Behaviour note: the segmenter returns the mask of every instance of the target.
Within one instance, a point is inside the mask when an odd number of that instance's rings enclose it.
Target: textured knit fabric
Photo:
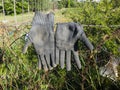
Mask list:
[[[37,54],[38,56],[39,62],[38,66],[39,64],[39,69],[43,68],[42,67],[42,65],[44,69],[46,72],[49,68],[51,71],[53,65],[54,67],[56,66],[54,60],[54,56],[55,58],[54,53],[54,32],[53,28],[54,22],[54,14],[51,12],[47,14],[44,14],[40,12],[36,12],[33,18],[32,25],[32,26],[29,32],[27,38],[28,36],[28,39],[24,47],[23,52],[24,53],[26,52],[28,47],[31,43],[33,44]],[[51,64],[52,61],[52,66]]]
[[[73,22],[69,22],[71,23],[58,23],[57,26],[55,36],[56,52],[56,64],[59,64],[60,63],[61,68],[64,68],[64,64],[66,60],[67,71],[70,71],[71,69],[71,53],[72,53],[79,69],[81,68],[81,63],[79,59],[78,52],[78,40],[80,40],[84,42],[87,47],[91,50],[93,50],[93,46],[88,39],[85,34],[81,25],[78,24]]]

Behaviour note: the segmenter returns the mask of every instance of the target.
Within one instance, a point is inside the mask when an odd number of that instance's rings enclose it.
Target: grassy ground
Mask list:
[[[20,14],[16,16],[16,19],[14,16],[10,16],[10,15],[3,17],[1,14],[0,19],[0,21],[2,22],[6,21],[5,22],[10,25],[14,25],[15,23],[15,19],[17,22],[17,24],[21,24],[22,23],[31,21],[34,14],[31,12],[30,13]]]
[[[54,11],[55,15],[55,23],[64,22],[68,22],[73,21],[68,17],[66,17],[61,13],[65,10],[63,9],[61,10],[56,10]]]
[[[10,15],[3,17],[3,15],[0,16],[0,22],[4,22],[8,24],[9,25],[15,25],[15,20],[18,22],[17,23],[17,25],[19,25],[26,22],[31,22],[34,15],[34,12],[29,12],[31,13],[26,13],[17,15],[16,18],[16,19],[15,18],[14,16],[10,16]],[[64,17],[62,14],[62,12],[64,9],[61,10],[57,10],[53,11],[55,14],[55,23],[62,22],[68,22],[72,20],[67,17]]]

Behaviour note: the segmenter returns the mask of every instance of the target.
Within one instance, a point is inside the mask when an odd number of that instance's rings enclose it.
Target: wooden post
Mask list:
[[[17,24],[17,20],[16,13],[16,0],[14,0],[14,18],[15,24]]]
[[[72,1],[68,0],[68,6],[66,7],[70,8],[70,4],[71,2]]]
[[[2,11],[3,9],[3,15],[5,21],[5,13],[4,4],[4,0],[2,0],[2,9],[3,7]]]
[[[30,11],[29,3],[30,5],[29,0],[28,1],[28,14]]]
[[[23,16],[24,17],[23,15],[24,13],[23,2],[24,4],[23,0],[22,1],[22,18]],[[23,22],[23,18],[22,19],[22,23]]]

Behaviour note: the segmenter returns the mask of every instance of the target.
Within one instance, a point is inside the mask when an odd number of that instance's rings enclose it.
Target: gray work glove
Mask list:
[[[53,27],[54,23],[54,14],[52,13],[44,14],[40,12],[36,12],[32,22],[32,26],[28,34],[27,35],[28,38],[25,45],[23,49],[23,53],[25,53],[26,52],[28,47],[31,43],[33,44],[37,54],[38,55],[39,63],[38,62],[39,69],[41,69],[43,65],[44,70],[47,71],[52,69],[52,66],[55,67],[56,65],[54,61],[54,56],[55,58],[54,53],[54,31]],[[52,61],[52,65],[51,64]]]
[[[70,71],[71,69],[71,53],[72,51],[75,61],[76,62],[79,69],[81,68],[81,63],[79,59],[78,50],[78,40],[80,40],[84,42],[87,47],[91,50],[93,50],[93,46],[88,39],[85,34],[81,25],[78,24],[73,22],[74,23],[70,22],[72,23],[58,23],[57,26],[55,36],[56,52],[56,64],[59,64],[59,62],[62,69],[64,68],[65,59],[66,61],[67,71]]]

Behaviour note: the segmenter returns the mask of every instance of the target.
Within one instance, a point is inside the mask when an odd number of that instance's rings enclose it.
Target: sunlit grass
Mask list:
[[[71,22],[73,20],[68,17],[66,17],[63,15],[63,11],[66,9],[62,9],[60,10],[56,10],[55,13],[55,23],[57,23],[61,22],[59,23],[64,22]]]
[[[12,25],[16,24],[15,22],[16,20],[17,24],[19,24],[26,22],[31,22],[34,14],[35,13],[31,12],[29,13],[25,13],[16,15],[16,19],[15,16],[7,15],[4,17],[1,13],[0,20],[1,22],[5,22],[10,25]]]
[[[0,20],[1,22],[5,22],[10,25],[15,25],[15,20],[16,20],[18,25],[19,24],[26,22],[31,22],[33,18],[34,14],[34,12],[29,12],[31,13],[27,13],[19,14],[16,16],[16,19],[14,15],[13,16],[9,15],[7,15],[4,17],[1,13],[0,16]],[[55,16],[55,23],[62,22],[68,22],[73,21],[68,17],[66,17],[61,13],[65,10],[63,9],[59,10],[54,10],[56,11],[51,10],[54,12]],[[48,12],[50,12],[49,10]]]

